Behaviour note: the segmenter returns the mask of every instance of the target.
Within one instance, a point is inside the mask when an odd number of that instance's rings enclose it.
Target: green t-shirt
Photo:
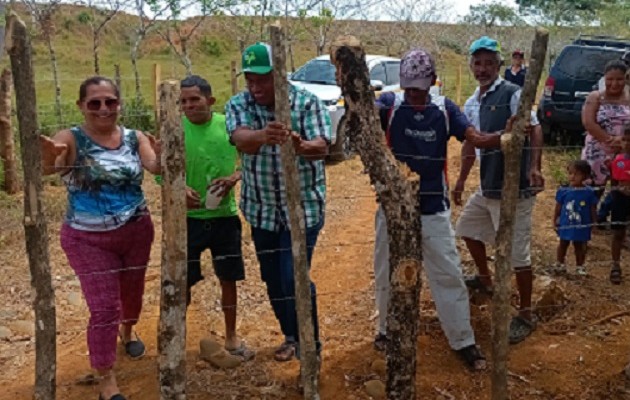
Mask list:
[[[237,206],[233,189],[223,198],[218,208],[213,210],[205,209],[205,205],[207,188],[214,179],[231,176],[236,170],[238,157],[236,148],[230,143],[226,128],[225,115],[213,113],[211,120],[204,124],[198,125],[191,123],[187,118],[183,116],[183,127],[185,136],[186,174],[186,184],[197,192],[200,196],[201,208],[188,210],[187,215],[191,218],[204,219],[233,216],[237,215]]]

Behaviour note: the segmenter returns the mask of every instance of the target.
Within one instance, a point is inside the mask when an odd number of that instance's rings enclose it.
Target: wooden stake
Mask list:
[[[231,74],[231,83],[232,95],[236,95],[239,91],[238,86],[237,65],[236,61],[232,60],[234,61],[231,61],[231,70],[230,68]]]
[[[54,400],[56,392],[56,319],[55,300],[49,261],[47,224],[42,205],[42,172],[34,73],[32,63],[32,50],[29,33],[24,23],[12,10],[8,15],[5,42],[9,54],[15,83],[17,116],[19,127],[22,162],[24,173],[24,222],[26,245],[31,276],[31,285],[34,295],[33,307],[35,311],[35,385],[33,399],[38,400]]]
[[[153,66],[152,78],[153,80],[153,89],[152,87],[153,94],[152,96],[155,115],[156,129],[157,132],[160,132],[160,94],[161,72],[161,65],[156,62]]]
[[[166,81],[160,85],[160,137],[162,141],[162,154],[161,163],[163,167],[162,204],[162,257],[159,335],[158,339],[160,396],[160,400],[186,400],[186,356],[185,352],[186,336],[186,303],[187,239],[186,222],[184,137],[181,125],[181,118],[178,105],[179,85],[178,81]]]
[[[531,57],[531,66],[528,70],[517,113],[518,117],[511,135],[504,134],[501,141],[501,147],[505,162],[499,225],[497,236],[495,278],[495,289],[493,297],[494,306],[492,316],[493,329],[492,352],[492,400],[506,400],[510,397],[507,384],[508,371],[507,367],[511,288],[510,282],[513,271],[510,260],[514,228],[516,207],[519,191],[521,157],[525,136],[524,131],[526,123],[529,122],[538,84],[544,64],[548,40],[548,31],[537,28],[532,46]]]
[[[312,300],[307,259],[306,234],[306,226],[301,196],[296,154],[291,140],[281,146],[281,156],[283,172],[285,180],[288,214],[292,243],[292,252],[294,267],[295,291],[295,298],[300,340],[300,361],[304,391],[304,398],[311,400],[319,399],[318,388],[318,363],[312,317]],[[271,25],[269,29],[273,53],[275,96],[275,107],[274,111],[276,120],[291,126],[291,120],[286,63],[285,38],[284,33],[279,25]]]
[[[462,68],[461,64],[458,64],[457,80],[456,93],[456,101],[457,105],[462,106],[461,100],[462,92]]]
[[[347,133],[369,174],[386,217],[389,240],[391,295],[388,310],[387,381],[386,388],[388,400],[409,400],[419,398],[416,394],[416,354],[419,314],[419,300],[421,284],[421,222],[417,207],[418,181],[409,180],[386,145],[374,104],[374,94],[370,87],[369,73],[365,60],[365,51],[359,40],[352,36],[341,36],[331,44],[331,60],[337,69],[337,79],[345,96]]]
[[[19,190],[19,180],[17,172],[17,165],[15,144],[11,118],[12,109],[11,105],[12,93],[12,75],[10,70],[5,68],[0,77],[0,158],[3,164],[4,182],[3,188],[6,193],[11,194],[16,194]]]
[[[115,83],[118,88],[120,95],[121,100],[124,96],[123,97],[122,80],[121,76],[120,65],[118,64],[114,64],[114,75]],[[124,104],[121,105],[120,114],[124,116]]]

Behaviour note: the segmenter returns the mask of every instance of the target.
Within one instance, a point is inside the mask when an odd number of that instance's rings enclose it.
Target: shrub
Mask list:
[[[204,36],[199,42],[198,45],[199,50],[204,54],[216,57],[218,57],[222,55],[224,51],[224,46],[218,40],[210,39]]]
[[[123,112],[121,118],[121,123],[126,127],[148,132],[153,133],[156,127],[154,119],[155,115],[153,107],[147,103],[143,98],[134,98],[129,101],[125,102],[123,106]]]

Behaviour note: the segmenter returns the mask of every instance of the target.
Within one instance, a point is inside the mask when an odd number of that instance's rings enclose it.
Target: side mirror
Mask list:
[[[382,91],[384,86],[384,84],[382,81],[378,80],[371,80],[370,83],[371,89],[375,91]]]

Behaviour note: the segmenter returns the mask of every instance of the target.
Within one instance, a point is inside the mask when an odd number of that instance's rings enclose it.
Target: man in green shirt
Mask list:
[[[236,149],[230,143],[226,128],[225,116],[212,111],[212,106],[215,102],[209,83],[201,77],[194,75],[181,80],[180,105],[183,112],[183,128],[185,137],[187,222],[188,250],[188,275],[187,306],[191,300],[191,287],[203,278],[200,261],[201,255],[207,248],[211,251],[215,273],[220,281],[222,292],[222,303],[226,327],[225,349],[232,354],[242,356],[246,361],[255,355],[236,334],[237,281],[244,280],[245,276],[241,245],[241,223],[237,213],[237,207],[233,187],[241,177],[241,173],[237,169],[238,158]]]

